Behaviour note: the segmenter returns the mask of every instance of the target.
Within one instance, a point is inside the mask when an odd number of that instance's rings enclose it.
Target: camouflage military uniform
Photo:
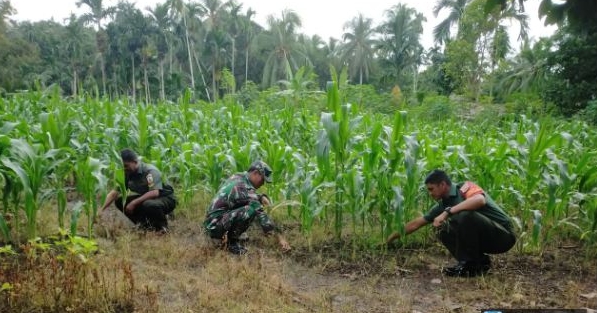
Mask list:
[[[206,218],[203,224],[204,228],[211,238],[220,239],[227,233],[228,238],[233,239],[238,239],[240,235],[246,231],[252,222],[256,217],[264,233],[279,231],[267,214],[264,211],[260,199],[261,195],[257,194],[248,177],[249,173],[238,173],[229,178],[220,188],[217,195],[208,208]],[[266,179],[270,179],[266,174]]]
[[[125,183],[129,192],[125,203],[124,204],[121,197],[117,199],[115,204],[117,208],[125,214],[133,223],[138,224],[147,229],[154,230],[160,230],[167,229],[168,225],[166,215],[172,212],[176,205],[176,201],[173,189],[170,185],[163,183],[160,171],[153,165],[144,163],[139,161],[137,172],[125,175]],[[128,213],[125,209],[127,204],[151,190],[159,190],[159,197],[145,201],[135,208],[132,213]]]

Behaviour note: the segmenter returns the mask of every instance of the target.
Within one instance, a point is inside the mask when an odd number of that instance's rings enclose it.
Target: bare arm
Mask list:
[[[100,209],[99,212],[103,212],[106,209],[117,199],[120,194],[117,190],[111,190],[107,195],[104,203]]]
[[[423,226],[427,225],[428,223],[423,217],[419,217],[413,220],[412,220],[405,225],[405,231],[406,235],[410,234],[414,232]],[[390,234],[386,241],[386,245],[397,239],[400,238],[400,234],[397,232]]]
[[[451,214],[456,214],[459,212],[463,211],[476,210],[482,207],[486,204],[486,200],[484,194],[477,194],[473,196],[454,206],[450,210]],[[447,212],[443,212],[435,218],[433,224],[434,227],[438,227],[448,218],[449,214]]]
[[[152,199],[159,197],[159,190],[155,189],[157,190],[151,190],[139,197],[130,202],[126,207],[126,211],[128,212],[132,212],[136,207],[142,203],[147,200]]]

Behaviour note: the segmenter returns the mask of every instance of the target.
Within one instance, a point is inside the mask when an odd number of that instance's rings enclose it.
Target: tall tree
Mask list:
[[[152,8],[148,7],[147,10],[153,26],[156,30],[154,41],[156,45],[157,55],[158,57],[160,93],[160,99],[165,100],[164,64],[166,61],[166,55],[168,54],[172,55],[173,51],[172,42],[173,42],[171,28],[173,22],[169,13],[169,6],[167,2],[162,4],[158,3]]]
[[[407,79],[404,73],[406,71],[418,71],[418,65],[422,62],[421,58],[423,50],[420,40],[423,30],[422,24],[425,20],[424,16],[412,8],[402,4],[393,7],[385,13],[386,19],[379,28],[381,38],[377,46],[382,71],[381,76],[382,83],[391,88],[396,85],[401,86]]]
[[[1,0],[0,3],[0,36],[1,36],[6,32],[7,28],[7,21],[8,17],[13,15],[16,12],[12,6],[9,0]]]
[[[93,34],[90,29],[86,29],[83,25],[82,21],[73,14],[71,14],[64,28],[64,54],[69,63],[72,75],[71,94],[76,97],[78,94],[78,88],[81,83],[80,74],[84,69],[88,62],[86,59],[87,51],[92,52],[93,50],[89,51],[89,43],[93,41],[92,36]],[[93,44],[90,48],[93,49]]]
[[[300,17],[293,10],[284,10],[280,20],[270,15],[267,20],[269,28],[269,33],[273,42],[271,47],[264,67],[262,83],[265,88],[273,85],[282,79],[292,81],[293,72],[297,69],[297,57],[304,58],[297,48],[297,28],[302,25]]]
[[[210,66],[212,71],[212,90],[213,100],[217,102],[218,96],[218,85],[220,77],[220,72],[223,66],[222,53],[225,49],[225,46],[230,42],[228,34],[223,24],[225,16],[229,13],[226,11],[231,7],[231,3],[218,0],[204,0],[202,5],[206,14],[206,18],[203,23],[206,31],[205,38],[205,51],[211,58],[211,62]]]
[[[353,79],[358,78],[359,84],[363,84],[363,81],[369,79],[369,75],[373,64],[375,52],[374,47],[378,42],[373,38],[375,34],[375,30],[372,26],[373,21],[369,18],[365,18],[362,14],[360,14],[344,25],[344,31],[349,30],[342,35],[344,42],[342,60],[349,65],[349,76]]]
[[[175,20],[182,23],[184,33],[184,37],[187,50],[188,63],[190,75],[191,82],[191,86],[192,90],[195,90],[195,79],[194,75],[192,57],[191,48],[191,44],[189,32],[189,25],[188,20],[192,18],[197,11],[197,5],[186,4],[183,0],[168,0],[169,5],[171,9],[171,14]]]
[[[77,7],[86,6],[91,10],[91,12],[83,14],[81,18],[85,23],[93,24],[97,27],[96,41],[98,56],[100,64],[102,79],[102,86],[103,94],[106,95],[106,76],[104,55],[107,48],[107,39],[102,27],[102,21],[109,17],[115,13],[115,7],[105,7],[103,4],[103,0],[78,0],[76,3]]]
[[[433,32],[435,42],[439,44],[446,44],[451,38],[451,30],[454,26],[458,24],[464,12],[465,8],[467,4],[470,0],[439,0],[436,4],[433,9],[433,13],[436,18],[440,12],[445,9],[449,10],[448,16],[437,25],[434,27]]]
[[[244,44],[245,62],[245,76],[244,74],[245,81],[245,85],[249,80],[249,56],[251,49],[254,44],[254,40],[256,36],[256,29],[255,24],[252,19],[256,12],[249,8],[246,13],[245,16],[240,19],[242,32],[245,45]]]

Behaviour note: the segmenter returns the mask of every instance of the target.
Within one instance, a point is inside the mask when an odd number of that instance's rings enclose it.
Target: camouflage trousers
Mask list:
[[[238,239],[242,233],[246,231],[255,218],[257,210],[247,205],[236,209],[230,210],[221,215],[216,217],[208,216],[205,221],[204,224],[205,229],[209,236],[214,239],[222,239],[226,232],[229,239]]]

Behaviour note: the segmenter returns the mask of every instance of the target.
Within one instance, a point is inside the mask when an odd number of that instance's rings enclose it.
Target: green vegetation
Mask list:
[[[212,301],[220,294],[234,295],[247,288],[250,298],[266,293],[252,311],[298,311],[337,308],[332,298],[298,298],[279,277],[268,275],[269,259],[263,255],[236,263],[220,261],[198,232],[205,206],[224,178],[233,173],[246,170],[254,159],[263,159],[273,168],[274,182],[264,187],[275,202],[270,211],[296,241],[293,259],[322,269],[357,260],[385,276],[391,262],[416,268],[417,255],[388,260],[395,247],[378,247],[390,232],[404,232],[404,222],[426,211],[431,203],[421,183],[430,169],[443,168],[456,180],[476,180],[515,220],[518,256],[550,255],[557,246],[590,257],[597,246],[597,110],[596,19],[578,12],[593,12],[590,1],[568,0],[557,5],[545,0],[540,12],[561,25],[554,36],[533,42],[526,39],[526,17],[519,9],[520,0],[439,1],[434,11],[448,10],[451,14],[435,28],[436,47],[426,50],[420,45],[424,15],[402,4],[390,8],[381,22],[359,16],[347,23],[342,41],[299,35],[300,16],[285,10],[280,19],[271,16],[266,29],[251,20],[255,12],[232,2],[170,0],[143,11],[124,0],[115,7],[104,7],[101,0],[80,0],[77,4],[90,10],[82,16],[72,16],[66,21],[12,22],[10,1],[0,0],[0,224],[0,304],[14,311],[133,312],[140,306],[157,313],[157,287],[136,287],[131,263],[144,268],[141,273],[144,282],[156,280],[155,264],[181,264],[182,276],[160,277],[170,281],[194,286],[197,263],[206,267],[198,280],[224,288],[202,288],[195,307],[229,308],[231,303]],[[109,188],[122,188],[124,180],[118,151],[129,146],[158,168],[176,187],[181,218],[173,224],[185,229],[171,235],[169,246],[130,237],[103,244],[111,249],[96,257],[96,210]],[[528,306],[519,296],[525,287],[497,291],[490,281],[476,286]],[[504,25],[513,20],[521,26],[521,49],[514,52]],[[429,232],[402,238],[407,247],[426,246]],[[508,260],[513,264],[534,268],[534,260]],[[193,306],[183,299],[174,306],[184,312]],[[496,283],[516,285],[520,280],[509,277]],[[577,293],[569,293],[569,303],[579,304]],[[594,271],[580,271],[581,276],[594,277]],[[181,290],[180,286],[165,285],[165,290]]]
[[[570,0],[556,3],[548,0],[542,1],[539,13],[548,23],[560,25],[555,34],[548,38],[529,38],[528,15],[538,12],[524,12],[524,0],[478,0],[438,1],[432,12],[420,12],[401,4],[385,9],[383,20],[375,21],[361,14],[346,22],[341,38],[310,37],[300,33],[301,17],[289,9],[277,16],[269,16],[267,25],[259,25],[253,19],[256,12],[239,3],[217,0],[188,1],[170,0],[142,9],[125,0],[112,7],[99,0],[76,1],[77,5],[87,13],[61,21],[14,22],[10,20],[14,12],[9,0],[0,0],[0,60],[4,65],[0,70],[0,94],[8,94],[22,90],[37,90],[58,86],[62,96],[90,95],[114,101],[125,97],[132,102],[155,103],[163,101],[175,102],[189,89],[192,101],[202,100],[212,102],[231,96],[242,98],[246,106],[256,89],[288,92],[293,101],[324,89],[332,79],[329,68],[346,69],[348,82],[365,90],[369,87],[381,94],[393,94],[392,101],[419,105],[426,96],[457,94],[472,102],[507,104],[513,95],[540,100],[551,114],[579,115],[593,123],[594,115],[588,103],[597,97],[595,30],[595,1]],[[440,14],[449,13],[434,29],[435,47],[423,47],[421,41],[426,14]],[[370,107],[380,103],[369,99],[367,94],[356,103]],[[518,38],[510,38],[508,28],[511,24],[521,28]],[[377,107],[377,111],[388,113],[385,107]]]
[[[131,147],[151,162],[157,163],[178,188],[183,203],[188,203],[198,191],[213,192],[224,178],[234,172],[246,170],[252,159],[260,158],[272,165],[275,181],[266,191],[278,200],[301,205],[287,207],[288,218],[298,221],[305,236],[310,236],[314,226],[332,229],[335,239],[357,243],[378,242],[409,219],[426,210],[429,204],[421,183],[426,173],[435,168],[444,168],[458,180],[467,179],[475,180],[492,194],[516,220],[521,247],[540,248],[558,233],[590,243],[595,242],[596,217],[597,157],[592,149],[597,137],[594,130],[581,121],[568,121],[546,117],[536,120],[523,116],[492,111],[493,120],[486,120],[483,109],[455,103],[446,98],[427,98],[421,106],[387,115],[372,113],[340,100],[351,97],[338,81],[343,81],[345,71],[329,86],[327,95],[320,94],[315,99],[328,106],[320,113],[315,109],[286,104],[287,96],[262,93],[268,103],[243,106],[232,101],[190,103],[187,95],[174,104],[143,105],[120,101],[112,102],[91,98],[56,100],[53,94],[25,93],[3,100],[0,125],[4,131],[0,172],[2,179],[3,216],[0,223],[5,241],[18,240],[23,233],[29,240],[37,237],[36,217],[39,210],[54,209],[46,204],[56,202],[59,222],[69,215],[72,235],[85,230],[90,237],[99,199],[108,187],[116,187],[121,173],[117,151],[122,147]],[[65,209],[64,190],[75,191],[80,202],[72,210]],[[61,120],[60,128],[69,132],[49,132],[48,120]],[[80,217],[87,217],[86,226],[78,223]],[[31,111],[48,112],[32,116]],[[103,109],[113,113],[98,115]],[[20,232],[23,222],[26,232]]]

